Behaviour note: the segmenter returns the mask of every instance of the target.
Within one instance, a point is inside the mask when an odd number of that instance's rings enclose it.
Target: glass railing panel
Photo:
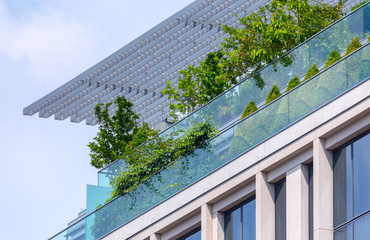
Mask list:
[[[368,4],[349,15],[298,47],[289,54],[293,61],[290,65],[284,66],[283,64],[277,63],[276,67],[270,65],[260,71],[260,75],[264,79],[266,86],[262,89],[258,88],[252,78],[247,79],[193,113],[160,134],[161,137],[165,138],[172,132],[187,129],[195,123],[207,121],[211,123],[214,127],[219,128],[236,118],[240,117],[245,108],[251,100],[263,104],[271,88],[275,83],[282,92],[290,80],[296,75],[300,77],[305,75],[307,71],[314,63],[318,66],[323,65],[333,49],[339,52],[345,51],[349,43],[357,36],[361,39],[370,34],[370,4]],[[99,185],[104,186],[109,186],[110,179],[118,172],[117,169],[125,169],[124,160],[119,160],[99,173]]]
[[[103,205],[106,201],[111,195],[112,189],[107,187],[96,186],[92,185],[87,185],[86,194],[86,200],[87,198],[86,205],[86,212],[87,216],[89,213],[94,212],[99,205]]]
[[[127,163],[123,160],[119,160],[107,167],[98,172],[98,185],[104,187],[110,187],[110,181],[119,173],[125,170],[127,166]]]
[[[210,141],[204,147],[195,150],[192,154],[185,157],[152,177],[128,194],[122,196],[101,208],[86,218],[86,239],[98,239],[124,224],[207,175],[236,158],[258,144],[287,127],[358,84],[370,78],[370,47],[367,45],[303,84],[296,88],[217,136]],[[51,239],[62,239],[64,232]]]

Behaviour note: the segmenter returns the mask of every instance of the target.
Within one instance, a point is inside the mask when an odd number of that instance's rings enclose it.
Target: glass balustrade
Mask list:
[[[85,222],[85,239],[99,239],[114,230],[199,180],[275,134],[291,125],[357,85],[368,80],[370,76],[370,48],[368,44],[318,74],[251,115],[221,133],[212,139],[204,146],[166,168],[146,181],[130,192],[117,198],[77,223]],[[67,229],[50,239],[65,239],[69,230]]]
[[[158,136],[166,138],[171,132],[185,130],[195,123],[208,121],[221,130],[239,119],[246,106],[252,100],[259,105],[263,105],[266,98],[272,86],[276,84],[282,92],[285,89],[288,83],[294,76],[303,77],[311,66],[315,64],[321,68],[332,50],[340,52],[344,52],[351,41],[357,36],[362,39],[370,34],[370,5],[369,3],[351,14],[343,18],[338,22],[331,26],[290,52],[287,56],[293,60],[289,66],[285,66],[277,62],[275,67],[271,64],[260,71],[260,75],[264,79],[265,85],[263,89],[258,88],[255,84],[255,80],[251,78],[245,80],[236,86],[232,88],[204,106],[164,131]],[[118,160],[98,173],[99,185],[108,187],[110,180],[119,172],[125,169],[126,165],[124,160]]]

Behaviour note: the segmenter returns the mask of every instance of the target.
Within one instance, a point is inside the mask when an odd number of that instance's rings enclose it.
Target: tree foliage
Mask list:
[[[241,119],[243,119],[254,112],[258,110],[258,109],[254,101],[250,101],[250,102],[247,106],[243,112],[242,117],[241,115]]]
[[[200,63],[200,66],[196,67],[189,65],[186,70],[180,70],[180,75],[177,88],[173,87],[170,81],[167,82],[166,89],[162,91],[162,94],[168,94],[169,98],[174,98],[177,102],[170,105],[171,110],[172,108],[171,116],[177,117],[173,114],[177,111],[184,115],[188,114],[217,96],[233,85],[237,83],[235,75],[232,68],[230,68],[230,64],[226,57],[225,59],[222,51],[209,53],[204,61]]]
[[[342,16],[342,2],[334,6],[319,2],[312,4],[307,0],[273,0],[270,5],[263,6],[255,13],[240,19],[241,27],[235,28],[223,25],[222,30],[229,35],[229,36],[221,46],[221,49],[215,53],[210,53],[204,61],[200,62],[199,67],[190,66],[185,70],[181,70],[179,80],[177,86],[172,86],[169,81],[163,93],[177,101],[171,105],[172,115],[177,111],[184,115],[188,114],[209,101],[236,83],[237,77],[247,77],[252,76],[258,86],[262,88],[265,83],[258,71],[267,64],[277,60],[285,66],[289,66],[292,62],[292,57],[284,56],[283,55]]]
[[[325,64],[324,69],[330,66],[341,59],[341,55],[335,50],[333,50],[329,55],[329,56]]]
[[[158,131],[152,130],[146,122],[141,127],[138,123],[139,115],[134,112],[132,108],[134,105],[123,97],[118,97],[113,103],[99,104],[95,107],[95,116],[99,125],[99,130],[96,137],[87,145],[90,149],[91,165],[97,168],[102,168],[119,159],[123,158],[136,147],[150,138],[156,135]],[[116,112],[111,118],[109,111],[114,106],[118,108]]]
[[[358,4],[350,9],[352,10],[350,11],[353,11],[365,4],[370,1],[370,0],[367,0],[363,2]]]
[[[359,38],[356,36],[353,40],[349,45],[347,48],[345,53],[344,56],[346,56],[362,46],[363,45],[359,42]]]
[[[312,77],[321,71],[317,68],[316,64],[313,64],[312,66],[307,72],[303,81],[303,82]]]
[[[278,85],[274,85],[268,94],[268,96],[267,96],[265,104],[267,104],[271,102],[277,98],[281,96],[281,93],[278,87],[276,86]]]
[[[285,92],[287,92],[299,85],[301,83],[297,75],[292,79],[290,80],[287,87]]]
[[[235,68],[235,72],[240,75],[250,72],[252,76],[258,76],[257,71],[261,69],[265,64],[278,60],[286,66],[291,63],[292,59],[281,57],[283,55],[342,16],[342,3],[333,7],[324,3],[309,4],[307,0],[300,1],[294,0],[273,0],[270,5],[262,6],[258,12],[240,19],[239,20],[242,26],[237,28],[229,27],[224,25],[223,30],[230,35],[230,36],[223,45],[224,52],[226,51],[231,63]],[[262,87],[264,83],[262,78],[254,77],[258,86]]]

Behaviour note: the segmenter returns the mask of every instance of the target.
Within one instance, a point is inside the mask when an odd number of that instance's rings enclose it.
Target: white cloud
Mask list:
[[[36,83],[40,85],[44,83],[51,83],[56,86],[66,81],[66,78],[70,78],[69,74],[55,74],[61,72],[61,68],[77,73],[81,67],[75,67],[76,63],[85,62],[89,57],[94,39],[85,29],[86,29],[81,23],[68,19],[62,12],[47,8],[39,12],[33,13],[27,22],[19,21],[11,15],[2,2],[0,2],[0,36],[4,36],[0,40],[0,54],[5,55],[21,64],[27,64],[26,68]]]

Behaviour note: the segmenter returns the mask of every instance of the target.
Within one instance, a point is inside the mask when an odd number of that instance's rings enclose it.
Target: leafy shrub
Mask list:
[[[341,55],[335,50],[333,50],[329,55],[329,57],[326,62],[324,68],[324,69],[330,66],[336,62],[341,59]]]
[[[366,0],[368,1],[363,1],[365,2],[360,3],[357,5],[351,8],[351,11],[353,11],[360,7],[366,3],[370,1],[370,0]]]
[[[353,40],[348,46],[344,55],[345,56],[346,56],[357,49],[361,47],[362,45],[359,41],[358,37],[356,36]]]
[[[123,172],[117,175],[111,184],[114,189],[112,193],[113,197],[121,195],[132,190],[159,171],[163,169],[173,162],[183,157],[192,153],[194,149],[199,148],[205,144],[207,140],[214,136],[217,131],[211,124],[205,122],[194,126],[185,131],[182,136],[175,139],[171,136],[164,140],[159,137],[154,138],[147,144],[145,144],[136,148],[129,157],[131,162],[137,162],[137,164],[131,166]],[[174,133],[174,135],[178,135],[180,133]]]
[[[293,79],[290,80],[287,87],[285,92],[287,92],[299,85],[301,83],[298,77],[297,78],[297,74]]]
[[[316,64],[313,64],[311,68],[308,70],[304,79],[303,82],[315,75],[321,71],[317,68]]]
[[[282,56],[295,47],[343,16],[343,2],[339,1],[338,5],[332,6],[320,1],[296,0],[273,0],[268,4],[263,6],[253,13],[238,20],[242,27],[222,26],[222,30],[229,35],[221,45],[219,51],[208,54],[205,60],[194,66],[190,65],[185,69],[180,71],[180,76],[177,85],[167,82],[166,89],[161,92],[176,101],[170,105],[172,117],[176,111],[186,115],[203,105],[235,84],[238,76],[252,77],[258,87],[262,89],[265,83],[259,72],[265,65],[275,61],[273,65],[274,69],[290,66],[293,62],[293,55]]]
[[[241,119],[243,119],[254,112],[258,110],[258,109],[254,101],[250,101],[250,102],[247,106],[243,112]]]
[[[370,42],[370,34],[367,40],[367,42]]]
[[[281,93],[278,87],[276,86],[278,85],[274,85],[270,91],[266,99],[266,100],[265,104],[267,104],[279,97],[281,96]]]

